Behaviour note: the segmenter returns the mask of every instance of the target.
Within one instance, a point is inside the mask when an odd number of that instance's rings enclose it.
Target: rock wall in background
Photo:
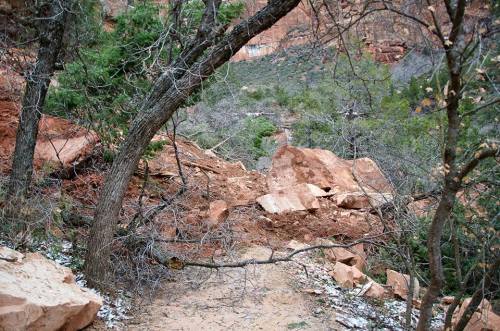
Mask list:
[[[296,45],[306,44],[315,40],[327,45],[334,45],[339,41],[336,37],[337,28],[332,24],[332,20],[327,11],[322,7],[318,6],[320,20],[316,20],[317,16],[307,1],[303,1],[298,7],[272,27],[254,38],[233,57],[233,61],[247,60],[270,54],[277,50]],[[404,17],[386,12],[377,12],[364,18],[362,22],[354,26],[350,31],[351,39],[362,41],[378,61],[390,63],[399,60],[404,54],[406,49],[418,45],[423,45],[425,40],[432,39],[428,33]],[[339,0],[330,7],[340,13],[335,15],[340,24],[345,26],[351,20],[361,13],[365,1],[361,0],[348,1],[344,0]],[[134,0],[99,0],[107,19],[107,26],[118,15],[124,12],[134,4]],[[419,2],[404,0],[393,0],[393,4],[396,8],[400,8],[407,13],[425,17],[426,21],[431,22],[430,12],[426,6],[413,4]],[[489,11],[488,0],[473,0],[466,14],[466,18],[486,17]],[[0,13],[17,11],[26,6],[24,0],[0,0]],[[246,8],[242,17],[244,19],[254,14],[267,4],[267,0],[245,0]],[[437,17],[443,18],[442,27],[445,32],[450,27],[446,21],[447,15],[444,6],[436,6],[435,10]],[[169,0],[153,0],[161,4],[168,4]]]

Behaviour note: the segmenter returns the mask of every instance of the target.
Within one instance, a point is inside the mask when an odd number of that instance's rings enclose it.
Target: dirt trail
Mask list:
[[[127,322],[127,330],[298,330],[338,330],[343,328],[335,324],[335,314],[314,314],[323,310],[309,295],[301,293],[301,289],[295,287],[293,275],[288,272],[284,265],[261,265],[210,273],[207,269],[196,271],[192,269],[186,271],[186,278],[191,280],[166,284],[164,291],[151,304],[140,309],[136,316]],[[242,253],[242,258],[267,258],[271,250],[258,246],[253,246]]]

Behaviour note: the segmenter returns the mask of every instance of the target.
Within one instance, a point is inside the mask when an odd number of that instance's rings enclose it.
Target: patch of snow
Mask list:
[[[405,323],[406,302],[393,299],[386,299],[382,301],[370,299],[359,295],[362,286],[352,289],[340,288],[329,274],[329,270],[326,266],[318,264],[313,255],[309,254],[303,254],[295,259],[307,269],[307,273],[303,268],[296,268],[291,265],[285,266],[291,270],[300,285],[311,289],[321,291],[325,296],[326,305],[332,308],[336,313],[336,322],[350,330],[388,330],[403,331]],[[432,321],[432,325],[431,330],[442,330],[444,318],[444,313],[440,312]],[[412,309],[412,326],[415,327],[420,314],[420,310]]]

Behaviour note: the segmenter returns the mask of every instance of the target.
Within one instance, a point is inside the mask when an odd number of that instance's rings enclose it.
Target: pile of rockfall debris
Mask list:
[[[251,243],[264,244],[280,251],[291,240],[312,244],[332,244],[328,239],[351,240],[376,237],[383,241],[383,221],[372,212],[377,207],[391,202],[394,197],[394,189],[373,160],[365,158],[345,160],[326,150],[302,148],[285,145],[279,148],[272,160],[272,166],[268,173],[247,170],[241,162],[230,162],[220,159],[212,150],[203,150],[194,143],[177,137],[175,146],[171,135],[157,135],[154,140],[164,142],[163,149],[148,160],[141,163],[125,197],[122,226],[137,212],[138,206],[144,210],[153,209],[178,190],[180,186],[187,185],[187,192],[155,216],[155,223],[165,240],[165,249],[181,254],[192,253],[188,258],[219,257],[225,254],[220,244],[202,240],[196,242],[195,238],[207,238],[206,232],[229,230],[234,240],[239,246]],[[97,295],[76,285],[71,271],[35,253],[22,254],[1,246],[0,251],[0,330],[75,330],[85,327],[94,319],[102,301]],[[46,192],[59,191],[54,197],[68,196],[84,208],[75,207],[75,214],[89,213],[88,205],[95,204],[103,176],[98,170],[81,167],[82,162],[92,157],[99,141],[96,134],[66,120],[43,115],[36,147],[35,168],[43,174],[63,170],[72,172],[59,186],[45,188]],[[333,248],[325,250],[325,256],[330,262],[327,272],[328,277],[342,287],[356,291],[357,296],[375,299],[399,298],[405,300],[408,294],[409,276],[387,269],[387,283],[383,286],[365,274],[367,256],[363,243],[349,248]],[[0,173],[8,174],[15,141],[15,131],[19,109],[19,89],[0,77]],[[470,325],[498,330],[500,317],[492,312],[491,305],[485,301],[480,311],[475,313]],[[413,304],[418,309],[419,283],[415,280]],[[467,300],[455,315],[463,313]],[[297,249],[297,242],[292,242],[290,248]],[[181,174],[187,179],[187,184],[183,182]],[[179,171],[178,162],[183,170]]]
[[[319,314],[334,310],[336,322],[343,326],[345,330],[405,330],[406,300],[408,293],[408,286],[409,276],[387,269],[387,281],[385,285],[377,284],[353,265],[362,266],[359,262],[363,260],[364,255],[360,246],[350,251],[339,248],[325,250],[326,261],[321,261],[317,254],[304,254],[297,256],[296,260],[303,268],[298,268],[291,264],[286,267],[294,274],[300,291],[315,298],[315,301],[321,301],[326,309],[318,309]],[[471,331],[490,330],[498,330],[500,326],[500,317],[493,312],[491,304],[487,300],[483,300],[481,306],[474,314],[465,330]],[[454,299],[453,297],[444,297],[435,307],[430,330],[442,330],[445,312]],[[411,320],[412,328],[416,326],[420,314],[417,297],[419,283],[415,282],[416,289],[411,313]],[[452,328],[456,325],[471,299],[465,299],[461,306],[455,310],[452,320]],[[291,242],[290,249],[299,249],[307,246],[297,242]],[[326,240],[319,240],[316,244],[327,244]]]

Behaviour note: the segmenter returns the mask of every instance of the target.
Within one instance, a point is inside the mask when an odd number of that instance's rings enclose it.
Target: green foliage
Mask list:
[[[289,101],[291,98],[291,97],[287,91],[287,90],[280,86],[276,85],[274,91],[274,95],[277,102],[279,106],[283,107],[287,107],[289,105]]]
[[[163,149],[163,148],[167,143],[167,141],[166,141],[158,140],[160,141],[155,141],[150,143],[146,149],[145,154],[144,152],[143,158],[147,160],[150,159],[154,158],[154,157],[156,154],[157,153]]]
[[[266,91],[264,89],[260,88],[255,88],[257,89],[251,89],[247,90],[247,94],[249,98],[255,101],[259,101],[263,99],[266,95]]]
[[[296,330],[306,328],[308,326],[307,322],[303,321],[299,322],[293,323],[290,323],[287,325],[287,329],[292,330]]]
[[[147,57],[147,52],[142,51],[158,39],[163,29],[163,25],[158,14],[158,7],[148,3],[144,3],[118,17],[115,30],[111,32],[99,31],[95,36],[99,43],[84,48],[78,51],[78,60],[66,65],[65,69],[58,78],[59,86],[50,90],[47,106],[48,112],[61,116],[73,115],[85,123],[91,123],[93,127],[107,143],[112,143],[125,132],[129,122],[136,112],[136,108],[132,103],[132,98],[136,95],[141,95],[145,93],[150,85],[146,75],[146,68],[153,61],[153,57]]]
[[[146,94],[151,85],[151,80],[167,62],[169,45],[164,44],[169,40],[165,36],[169,23],[160,16],[161,6],[149,1],[139,2],[133,9],[117,17],[114,29],[111,33],[101,29],[93,30],[92,40],[77,50],[76,61],[67,64],[65,69],[58,77],[59,86],[50,88],[46,109],[48,113],[60,116],[73,118],[82,123],[91,125],[100,135],[103,141],[108,144],[115,144],[126,132],[130,121],[138,111],[137,101]],[[201,19],[204,5],[202,0],[193,0],[185,3],[183,10],[187,23],[180,28],[186,38],[192,38]],[[226,24],[240,15],[243,9],[243,2],[223,3],[218,18],[221,24]],[[98,19],[97,15],[90,14],[86,17],[92,22]],[[173,54],[180,54],[180,45],[174,45]]]
[[[259,117],[255,118],[249,118],[245,119],[243,128],[240,133],[241,138],[244,143],[254,156],[256,159],[259,157],[268,155],[267,151],[263,148],[263,144],[264,138],[269,137],[276,132],[276,128],[274,124],[265,117]]]
[[[223,2],[218,18],[219,20],[222,24],[227,24],[240,17],[243,12],[244,12],[245,8],[245,2],[243,1],[234,1],[229,3]]]

